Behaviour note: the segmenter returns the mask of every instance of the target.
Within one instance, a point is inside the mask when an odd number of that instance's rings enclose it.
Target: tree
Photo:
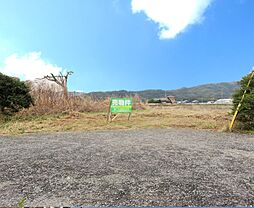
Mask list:
[[[0,73],[0,111],[3,113],[10,113],[17,112],[23,108],[27,108],[33,103],[31,95],[29,93],[29,87],[23,82],[16,78],[13,78]]]
[[[254,81],[253,77],[254,73],[252,71],[252,73],[243,77],[239,83],[240,85],[240,89],[236,90],[236,91],[233,96],[233,112],[234,112],[238,109],[239,111],[237,115],[236,124],[236,128],[244,130],[254,130]]]
[[[69,76],[73,74],[73,72],[71,71],[67,71],[65,75],[64,75],[60,72],[59,76],[58,74],[57,76],[52,73],[51,74],[44,77],[44,79],[46,79],[50,81],[52,81],[59,85],[63,90],[64,96],[67,100],[68,98],[68,90],[67,85]]]

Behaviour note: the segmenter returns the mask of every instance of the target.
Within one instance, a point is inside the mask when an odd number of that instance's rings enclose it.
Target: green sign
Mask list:
[[[113,113],[131,113],[132,111],[132,98],[111,98],[110,103],[110,112]]]

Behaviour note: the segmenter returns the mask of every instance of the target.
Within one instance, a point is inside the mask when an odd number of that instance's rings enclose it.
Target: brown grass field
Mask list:
[[[57,113],[46,115],[17,115],[8,119],[0,119],[0,135],[12,135],[32,133],[66,132],[69,131],[83,131],[106,130],[140,129],[143,128],[172,128],[170,127],[185,128],[202,129],[218,131],[226,131],[232,116],[230,114],[231,110],[231,106],[221,105],[175,105],[177,106],[157,107],[148,107],[144,110],[134,110],[131,117],[130,121],[127,120],[127,114],[121,114],[112,122],[108,124],[106,120],[107,116],[107,111],[97,113],[91,112],[83,112],[69,111],[62,113]]]

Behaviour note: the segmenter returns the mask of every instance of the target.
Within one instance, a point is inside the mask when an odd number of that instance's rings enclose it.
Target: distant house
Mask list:
[[[231,99],[220,99],[216,101],[215,100],[214,104],[226,104],[230,105],[233,104],[233,100]]]
[[[175,96],[168,96],[164,98],[155,98],[148,101],[148,103],[152,103],[165,104],[176,104],[176,100]]]
[[[198,104],[200,102],[198,100],[194,100],[190,103],[194,104]]]
[[[179,101],[178,104],[186,104],[190,102],[187,100],[182,100],[184,101]]]

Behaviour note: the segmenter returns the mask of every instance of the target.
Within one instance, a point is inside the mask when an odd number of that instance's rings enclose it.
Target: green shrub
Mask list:
[[[0,112],[3,113],[12,113],[17,112],[23,108],[28,108],[32,103],[32,98],[30,94],[29,93],[29,89],[27,85],[23,82],[18,79],[7,76],[1,73],[0,74]]]
[[[241,81],[240,82],[240,89],[236,90],[236,91],[233,96],[233,112],[235,112],[239,103],[240,102],[245,90],[247,90],[246,93],[245,97],[240,108],[236,121],[236,128],[244,130],[254,130],[254,79],[252,79],[248,88],[247,87],[249,81],[251,77],[251,74],[248,75],[243,77]]]

